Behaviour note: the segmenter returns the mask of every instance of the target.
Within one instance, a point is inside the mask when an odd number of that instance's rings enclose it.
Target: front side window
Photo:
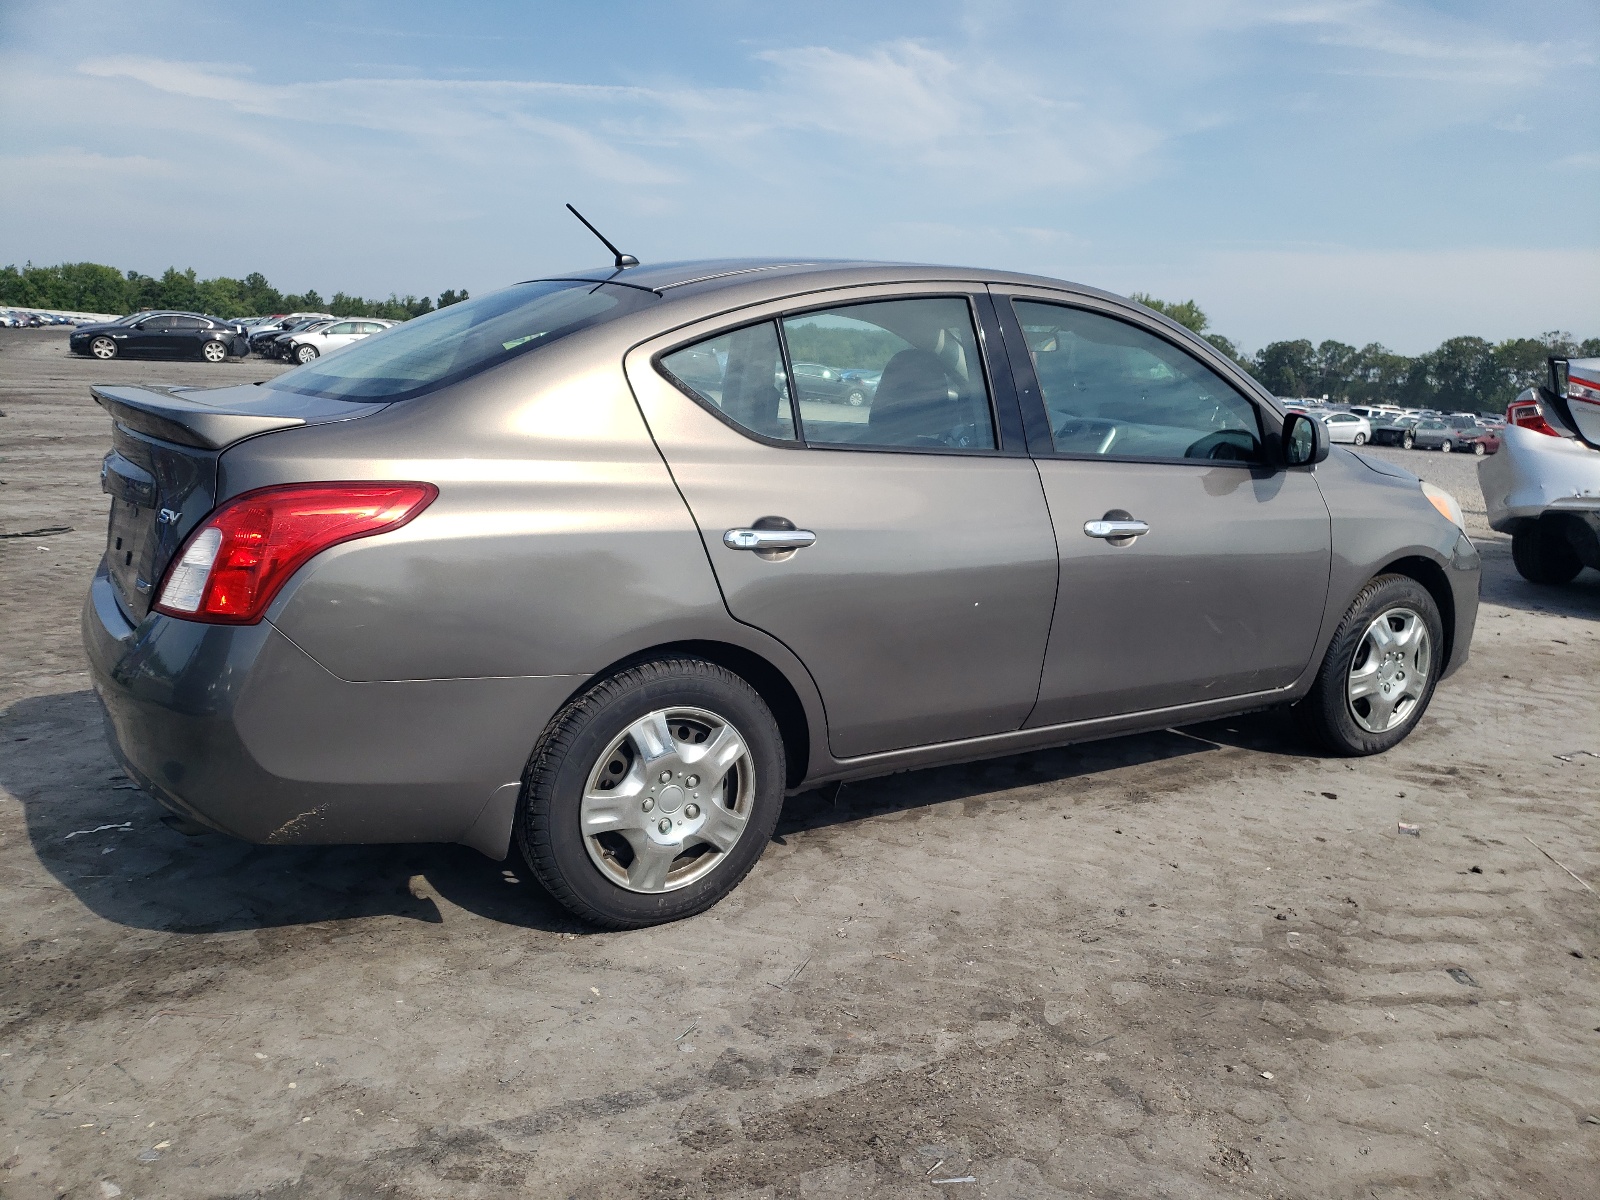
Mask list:
[[[265,386],[310,395],[353,401],[399,401],[423,394],[470,377],[578,331],[640,310],[660,300],[655,293],[625,285],[587,281],[544,280],[524,283],[440,309],[354,343],[336,355],[320,358],[273,379]]]
[[[783,330],[792,367],[804,439],[808,444],[914,448],[941,451],[993,450],[996,444],[988,396],[971,312],[964,298],[944,297],[899,299],[864,303],[784,317]]]
[[[1177,347],[1127,322],[1065,305],[1017,300],[1014,307],[1024,331],[1048,415],[1054,447],[1058,453],[1141,459],[1189,459],[1257,462],[1263,459],[1259,419],[1255,407],[1217,374]]]
[[[724,333],[663,356],[659,365],[678,383],[741,428],[767,438],[791,442],[796,440],[788,386],[777,330],[773,322],[769,321]]]

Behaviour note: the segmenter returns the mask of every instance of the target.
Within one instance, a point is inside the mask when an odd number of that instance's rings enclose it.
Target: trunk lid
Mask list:
[[[121,609],[136,624],[148,614],[163,575],[184,538],[216,507],[217,462],[226,448],[248,438],[293,428],[357,418],[380,410],[386,405],[329,400],[250,385],[216,389],[115,386],[91,388],[92,396],[114,418],[112,448],[101,464],[101,487],[111,498],[105,560]]]

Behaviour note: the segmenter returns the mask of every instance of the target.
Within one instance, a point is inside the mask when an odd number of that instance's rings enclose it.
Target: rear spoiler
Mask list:
[[[240,406],[212,404],[177,394],[190,389],[125,386],[90,387],[93,398],[120,424],[131,430],[178,444],[217,451],[251,436],[306,424],[304,417],[246,411]]]

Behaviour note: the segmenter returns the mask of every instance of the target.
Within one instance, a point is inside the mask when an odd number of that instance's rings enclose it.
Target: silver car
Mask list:
[[[786,794],[846,780],[1290,705],[1331,754],[1387,751],[1414,729],[1439,681],[1465,661],[1476,614],[1480,562],[1454,500],[1402,470],[1331,447],[1320,420],[1282,412],[1251,378],[1184,328],[1125,299],[1051,278],[907,265],[721,261],[602,271],[522,283],[407,322],[264,383],[205,391],[96,387],[115,424],[101,478],[112,502],[107,547],[82,617],[95,683],[126,768],[184,823],[263,843],[458,841],[499,860],[516,851],[563,905],[606,928],[637,927],[704,911],[760,859]],[[812,399],[791,383],[796,360],[878,377],[863,406]]]

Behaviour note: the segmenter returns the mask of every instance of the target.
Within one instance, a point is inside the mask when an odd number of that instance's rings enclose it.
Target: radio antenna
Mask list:
[[[573,215],[611,251],[614,256],[615,267],[619,270],[638,265],[639,261],[636,257],[622,252],[571,204],[567,202],[566,207]]]

